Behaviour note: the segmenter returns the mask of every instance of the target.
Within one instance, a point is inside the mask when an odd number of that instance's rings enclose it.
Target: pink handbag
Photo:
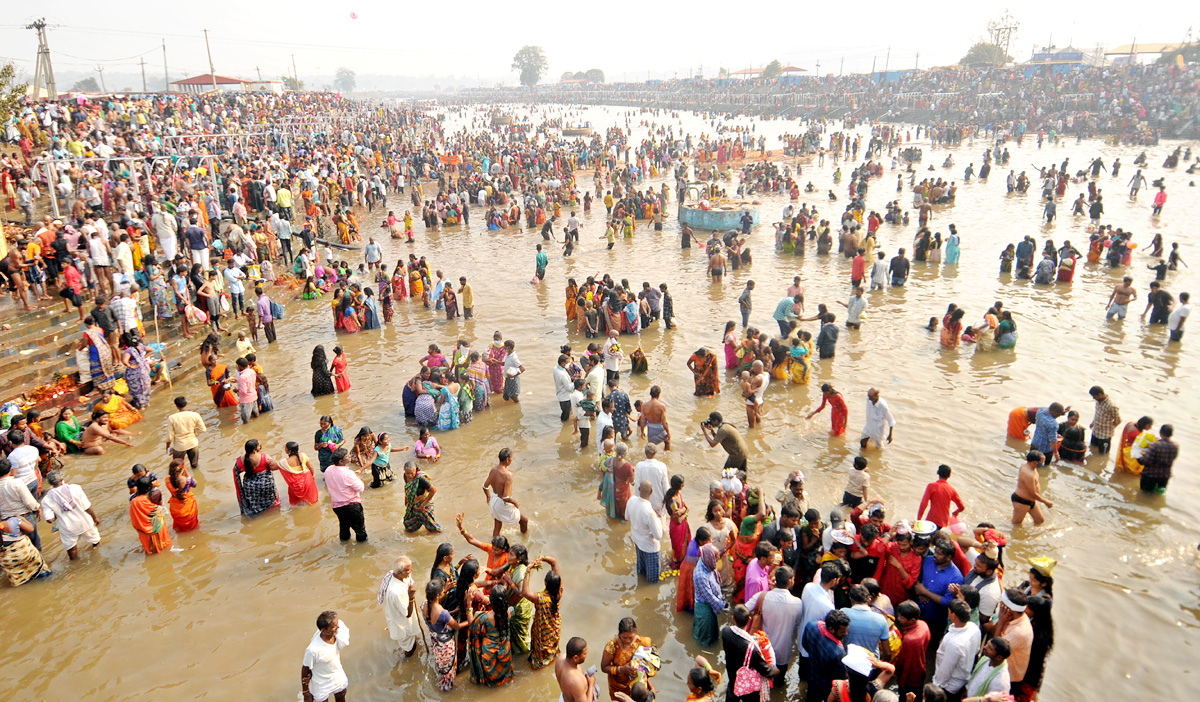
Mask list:
[[[738,696],[748,695],[754,693],[761,693],[762,687],[762,678],[760,674],[749,666],[754,649],[753,641],[747,641],[747,647],[745,659],[742,667],[737,670],[734,679],[734,694]]]

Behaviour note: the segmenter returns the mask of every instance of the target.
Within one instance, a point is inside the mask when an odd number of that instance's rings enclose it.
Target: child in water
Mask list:
[[[369,487],[375,488],[382,487],[385,482],[391,482],[395,479],[390,464],[390,453],[407,451],[410,447],[406,446],[397,448],[391,448],[390,441],[390,435],[386,433],[381,433],[376,437],[375,456],[371,468],[373,479]],[[422,432],[427,434],[427,429]]]
[[[414,452],[417,458],[424,459],[436,462],[440,459],[440,447],[437,442],[436,438],[432,437],[429,428],[422,428],[420,432],[418,441],[414,444]]]

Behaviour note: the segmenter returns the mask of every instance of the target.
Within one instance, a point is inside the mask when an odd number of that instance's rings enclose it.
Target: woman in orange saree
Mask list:
[[[575,321],[578,309],[577,303],[578,293],[578,286],[574,278],[569,278],[565,291],[566,298],[565,303],[566,314],[568,322]]]
[[[161,492],[147,481],[145,485],[146,492],[142,492],[143,486],[139,485],[139,494],[130,501],[130,519],[141,541],[145,553],[149,555],[169,551],[172,545],[163,515]]]
[[[192,490],[196,485],[195,480],[191,477],[183,459],[173,459],[169,469],[168,488],[171,495],[168,505],[174,527],[177,533],[195,530],[199,525],[197,500]]]
[[[227,366],[218,362],[212,355],[206,359],[206,380],[210,388],[214,402],[217,408],[237,406],[237,398],[229,388],[230,374]]]

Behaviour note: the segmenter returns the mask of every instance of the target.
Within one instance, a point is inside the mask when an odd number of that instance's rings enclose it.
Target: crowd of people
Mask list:
[[[13,586],[47,574],[38,521],[54,521],[65,552],[76,558],[79,544],[101,541],[87,493],[67,479],[66,454],[102,455],[109,444],[125,445],[163,369],[144,340],[139,293],[144,291],[156,323],[173,326],[186,338],[209,327],[199,353],[215,406],[246,425],[274,409],[267,370],[257,361],[260,328],[270,344],[285,308],[271,292],[289,286],[306,302],[327,296],[339,335],[379,329],[391,323],[396,304],[418,300],[433,313],[474,318],[474,291],[464,275],[457,282],[414,252],[390,269],[354,211],[385,209],[406,194],[413,207],[380,226],[390,237],[414,242],[414,210],[429,232],[467,222],[474,207],[490,228],[539,228],[548,241],[561,220],[569,257],[580,239],[574,208],[606,207],[606,241],[633,236],[638,219],[661,231],[671,191],[646,180],[672,176],[683,199],[692,170],[713,195],[738,161],[765,154],[765,140],[741,128],[729,135],[678,135],[662,128],[638,145],[619,129],[571,141],[522,128],[466,129],[448,134],[431,114],[410,106],[369,109],[330,95],[105,98],[96,102],[30,102],[6,126],[21,152],[1,163],[7,187],[42,189],[65,213],[44,218],[2,259],[14,298],[30,308],[54,289],[84,325],[79,348],[84,376],[99,394],[82,424],[68,405],[50,433],[36,410],[15,419],[0,439],[0,565]],[[1053,558],[1006,569],[1009,535],[990,522],[961,518],[970,512],[951,483],[952,467],[941,465],[916,509],[889,503],[870,488],[873,453],[892,443],[898,421],[878,388],[866,392],[858,456],[853,457],[841,502],[830,513],[811,505],[802,472],[794,470],[776,492],[751,477],[752,454],[742,431],[713,411],[700,430],[709,447],[722,446],[724,465],[707,486],[703,523],[693,529],[683,475],[670,475],[671,425],[659,385],[636,401],[621,386],[624,372],[645,373],[649,363],[639,345],[627,354],[620,335],[673,329],[674,305],[666,283],[638,287],[607,274],[568,280],[564,295],[568,327],[591,341],[578,357],[565,344],[551,372],[562,422],[571,424],[583,456],[595,455],[599,482],[594,493],[608,519],[628,522],[636,575],[652,585],[676,577],[676,608],[703,647],[721,643],[724,675],[701,657],[687,675],[692,700],[713,700],[717,682],[726,681],[728,701],[749,702],[779,685],[794,658],[809,700],[1036,700],[1053,642]],[[510,541],[501,531],[530,526],[515,494],[511,449],[502,449],[482,488],[494,526],[490,540],[478,540],[455,521],[464,543],[487,554],[487,563],[455,558],[455,544],[440,543],[421,600],[411,558],[400,557],[380,583],[378,599],[397,650],[408,658],[426,645],[439,690],[450,690],[464,669],[474,685],[501,686],[514,679],[513,655],[527,655],[532,669],[554,666],[564,702],[593,702],[596,672],[585,670],[588,643],[572,636],[563,647],[558,561]],[[461,337],[447,356],[436,342],[403,388],[401,404],[420,434],[411,447],[362,425],[351,440],[330,415],[319,417],[312,450],[316,461],[291,442],[272,458],[257,439],[247,440],[231,471],[240,514],[252,518],[282,506],[274,472],[282,476],[292,509],[308,509],[320,501],[318,468],[339,526],[339,539],[368,541],[364,488],[386,489],[393,481],[392,454],[404,454],[405,532],[439,534],[434,480],[422,467],[438,461],[444,448],[431,430],[448,432],[490,407],[492,395],[519,404],[523,395],[517,341],[497,331],[484,351]],[[840,330],[825,304],[810,317],[798,275],[770,312],[780,334],[752,323],[754,281],[738,297],[741,332],[732,320],[722,334],[727,392],[741,392],[749,435],[765,421],[771,382],[810,384],[814,363],[834,363]],[[897,199],[883,215],[866,207],[868,188],[883,179],[885,153],[894,158],[907,139],[891,127],[876,127],[865,145],[849,134],[816,127],[784,140],[792,151],[866,160],[851,169],[845,211],[837,215],[836,250],[851,267],[845,327],[861,325],[868,290],[904,285],[911,271],[905,248],[888,261],[875,236],[884,224],[901,227],[909,222]],[[151,468],[137,463],[127,481],[130,521],[147,555],[169,551],[177,534],[201,526],[196,495],[201,436],[209,428],[184,396],[175,397],[166,440],[170,460],[164,484]],[[1030,517],[1037,526],[1053,503],[1042,493],[1037,468],[1055,459],[1081,461],[1087,449],[1078,415],[1056,403],[1010,415],[1009,437],[1020,439],[1034,426],[1030,448],[1012,496],[1014,525]],[[611,700],[648,702],[663,661],[631,617],[621,618],[600,659]],[[908,169],[917,215],[912,262],[952,266],[958,263],[963,238],[952,223],[945,238],[932,225],[937,209],[955,200],[957,184]],[[349,682],[339,662],[350,629],[333,611],[322,612],[302,661],[305,700],[344,699]],[[1138,474],[1146,492],[1165,491],[1179,448],[1148,416],[1120,433],[1117,468]],[[934,144],[980,131],[1018,138],[1036,129],[1103,129],[1090,109],[1029,122],[1023,100],[997,107],[1004,120],[931,127]],[[941,319],[941,344],[1013,347],[1017,325],[1000,301],[966,328],[965,311],[952,304]],[[815,207],[790,205],[776,226],[776,251],[832,255],[834,226]],[[705,246],[707,276],[720,285],[727,271],[753,264],[744,244],[753,224],[700,241],[686,224],[682,247]],[[1131,265],[1129,233],[1101,225],[1100,190],[1091,183],[1089,252],[1114,267]],[[312,349],[312,396],[351,392],[350,359],[340,344],[327,357],[324,345]],[[736,175],[741,194],[799,192],[800,170],[742,162]],[[1164,71],[1125,69],[1149,97],[1115,102],[1106,119],[1168,111],[1179,99],[1148,85]],[[698,398],[721,395],[719,356],[701,347],[688,358]],[[1152,322],[1170,324],[1178,342],[1190,308],[1186,292],[1176,307],[1158,284],[1147,303]],[[1094,387],[1093,452],[1105,454],[1120,421],[1115,406]],[[1017,276],[1048,284],[1029,237],[1000,257]],[[829,406],[832,436],[848,431],[847,401],[829,382],[809,419]],[[1081,253],[1048,240],[1043,251],[1058,282],[1069,282]],[[1108,315],[1122,318],[1136,295],[1129,278],[1112,293]],[[299,111],[325,115],[316,126],[288,127],[287,115]],[[997,73],[975,75],[990,87],[1011,86],[1024,79]],[[533,282],[546,281],[550,259],[539,243]],[[883,87],[860,105],[887,108],[896,93]],[[233,368],[223,361],[222,339],[238,328]],[[365,240],[361,265],[334,258]],[[1157,275],[1186,264],[1174,246]],[[1043,178],[1061,198],[1063,165]],[[952,78],[912,78],[943,90]],[[32,224],[32,204],[11,196]],[[1008,162],[991,148],[981,162]]]

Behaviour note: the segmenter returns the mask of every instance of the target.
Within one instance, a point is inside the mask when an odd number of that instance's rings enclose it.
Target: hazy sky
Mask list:
[[[343,65],[361,74],[464,76],[517,81],[509,69],[513,54],[524,44],[541,45],[550,60],[549,81],[567,70],[603,69],[610,81],[684,75],[700,66],[711,77],[721,65],[733,69],[764,65],[773,58],[814,71],[837,73],[843,56],[845,72],[882,69],[891,46],[890,67],[919,66],[924,68],[956,62],[973,42],[985,36],[987,21],[1003,14],[1004,5],[985,3],[920,4],[898,3],[726,3],[636,2],[625,0],[591,3],[530,0],[514,3],[463,1],[452,3],[413,3],[377,0],[285,3],[293,12],[280,12],[281,2],[154,3],[137,0],[117,4],[79,0],[57,0],[46,5],[51,50],[56,71],[88,71],[100,62],[112,73],[136,73],[144,56],[148,75],[161,78],[163,71],[162,39],[167,41],[167,58],[172,80],[209,70],[202,30],[208,28],[217,73],[253,79],[260,68],[265,79],[290,71],[293,53],[300,77],[330,74]],[[1008,7],[1021,25],[1011,48],[1016,60],[1027,59],[1034,44],[1114,47],[1131,42],[1181,41],[1192,22],[1200,33],[1200,4],[1172,0],[1145,7],[1108,1],[1088,4],[1014,1]],[[37,36],[22,26],[38,15],[25,13],[10,5],[0,28],[0,61],[17,59],[17,68],[32,76]]]

